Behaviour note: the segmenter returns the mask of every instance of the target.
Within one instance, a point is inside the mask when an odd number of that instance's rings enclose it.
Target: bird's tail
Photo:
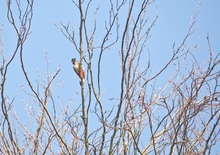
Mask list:
[[[84,85],[85,81],[84,77],[83,79],[82,77],[80,80],[80,86]]]

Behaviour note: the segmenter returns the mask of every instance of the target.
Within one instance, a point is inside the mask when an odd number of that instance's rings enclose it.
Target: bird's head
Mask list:
[[[72,60],[71,60],[73,64],[74,65],[76,61],[75,57],[74,59],[73,57]]]

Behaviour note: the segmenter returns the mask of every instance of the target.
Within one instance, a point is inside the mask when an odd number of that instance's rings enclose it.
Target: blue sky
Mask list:
[[[152,60],[155,60],[154,66],[160,62],[167,62],[162,60],[169,59],[169,54],[172,49],[173,42],[177,44],[181,42],[188,29],[192,17],[199,9],[199,12],[195,26],[197,29],[193,36],[189,39],[189,44],[193,44],[198,41],[199,41],[198,55],[204,60],[205,51],[207,51],[207,44],[206,37],[208,33],[214,50],[218,50],[220,45],[216,42],[220,39],[220,20],[218,17],[219,12],[218,7],[220,2],[214,0],[210,2],[204,1],[192,1],[188,0],[184,1],[179,1],[169,0],[167,1],[157,1],[149,8],[151,19],[158,15],[159,17],[157,22],[151,33],[151,39],[149,39],[148,47],[152,54],[151,53]],[[32,26],[32,32],[27,41],[25,47],[25,60],[28,65],[28,69],[43,69],[45,64],[42,65],[45,51],[47,51],[49,59],[51,63],[51,71],[55,69],[59,64],[62,70],[59,76],[64,75],[65,79],[61,78],[65,85],[69,85],[69,81],[76,80],[78,79],[71,75],[69,75],[72,68],[70,61],[72,57],[78,57],[78,53],[75,52],[73,47],[63,35],[59,31],[54,24],[55,23],[59,25],[59,21],[65,24],[69,22],[77,29],[78,14],[75,7],[70,0],[64,1],[44,1],[36,1],[34,5],[34,14]],[[1,7],[2,10],[0,24],[5,24],[2,35],[5,45],[5,49],[9,54],[15,45],[14,31],[5,18],[6,17],[5,2]],[[107,12],[102,13],[106,8],[105,4],[101,1],[97,2],[100,8],[100,14],[97,15],[101,17],[98,22],[103,23],[103,14],[107,14]],[[102,34],[102,29],[100,28],[98,33]],[[91,8],[92,13],[95,8]],[[93,6],[97,6],[95,2]],[[201,3],[201,6],[197,6]],[[16,74],[20,76],[20,73]],[[116,53],[113,57],[115,57]]]
[[[70,100],[77,106],[80,102],[80,96],[76,93],[80,93],[80,89],[77,77],[72,69],[72,65],[70,60],[74,57],[79,58],[78,54],[71,43],[66,39],[56,27],[55,24],[59,25],[61,21],[64,25],[70,21],[71,26],[78,29],[78,13],[76,8],[70,0],[61,1],[59,0],[48,1],[42,0],[36,0],[34,6],[34,14],[30,36],[25,44],[24,55],[24,61],[26,65],[27,72],[36,87],[37,77],[43,84],[45,79],[45,71],[46,67],[45,54],[46,51],[50,63],[49,72],[51,76],[58,66],[61,70],[53,85],[55,87],[62,83],[55,92],[55,99],[58,95],[62,103],[65,104]],[[197,20],[195,26],[196,31],[187,42],[192,47],[197,41],[200,45],[195,52],[195,54],[201,62],[208,60],[208,46],[206,38],[208,33],[214,53],[218,53],[220,49],[220,23],[219,12],[220,0],[204,1],[206,0],[198,1],[186,0],[182,1],[172,0],[165,1],[157,1],[150,6],[148,15],[151,21],[158,14],[158,19],[154,27],[151,32],[151,37],[148,42],[147,47],[151,54],[152,64],[152,70],[157,70],[168,61],[172,53],[172,49],[173,43],[180,44],[188,29],[193,16],[198,12]],[[119,97],[118,94],[120,72],[120,58],[118,54],[117,47],[115,47],[115,51],[108,51],[104,54],[102,74],[103,80],[102,90],[106,102],[113,97]],[[15,107],[17,112],[24,110],[21,106],[21,101],[29,98],[22,91],[22,85],[27,85],[20,67],[18,55],[9,69],[9,73],[6,85],[6,90],[9,98],[15,97]],[[6,58],[10,57],[12,52],[16,45],[15,33],[6,18],[6,6],[5,1],[0,3],[0,28],[4,28],[0,34],[4,43],[4,47]],[[102,26],[104,25],[104,20],[107,14],[107,6],[104,1],[99,1],[92,3],[91,12],[91,18],[93,17],[93,13],[98,5],[100,8],[97,14],[97,21],[100,25],[94,42],[98,44],[100,40],[99,35],[102,36],[103,32]],[[113,66],[109,64],[116,62]],[[25,86],[27,90],[30,89]]]

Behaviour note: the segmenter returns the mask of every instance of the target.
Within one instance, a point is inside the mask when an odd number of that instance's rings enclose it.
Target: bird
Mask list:
[[[76,73],[78,76],[80,80],[80,83],[81,87],[83,83],[84,84],[85,77],[84,68],[75,58],[71,58],[73,59],[71,60],[73,65],[73,68]]]

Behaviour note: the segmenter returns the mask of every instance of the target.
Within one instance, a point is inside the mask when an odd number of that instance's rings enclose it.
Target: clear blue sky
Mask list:
[[[49,74],[51,75],[58,65],[61,70],[53,86],[56,87],[62,80],[62,85],[55,92],[55,99],[60,95],[61,103],[66,104],[71,98],[74,104],[78,106],[80,97],[76,92],[80,93],[78,79],[72,69],[71,58],[74,57],[80,58],[78,54],[74,49],[73,45],[66,39],[56,27],[54,23],[59,24],[59,22],[66,23],[69,21],[72,26],[78,29],[78,13],[71,0],[56,0],[50,1],[40,0],[36,0],[34,4],[34,13],[31,31],[32,32],[25,44],[24,55],[24,61],[26,65],[27,72],[36,87],[35,81],[39,73],[41,82],[45,80],[44,76],[46,67],[45,54],[45,50],[48,54],[48,58],[50,62]],[[219,8],[220,4],[220,0],[204,1],[206,0],[198,1],[186,0],[182,1],[172,0],[167,0],[165,1],[157,1],[151,6],[150,6],[148,15],[153,19],[157,14],[159,17],[155,26],[152,30],[150,39],[147,47],[151,53],[153,69],[158,70],[162,65],[166,63],[171,55],[173,43],[179,44],[182,40],[188,29],[191,21],[191,17],[195,15],[198,10],[199,12],[195,26],[197,29],[188,42],[191,46],[198,42],[200,43],[195,55],[198,56],[198,60],[202,62],[208,59],[208,47],[206,39],[208,32],[212,46],[214,52],[219,52],[220,48],[220,17],[219,19],[220,12]],[[119,82],[120,70],[118,51],[109,51],[104,54],[103,65],[103,70],[102,74],[103,80],[102,90],[104,94],[104,98],[107,99],[118,96],[117,86]],[[22,91],[21,92],[23,83],[28,91],[29,89],[20,68],[19,57],[17,56],[9,69],[9,76],[6,83],[8,96],[10,99],[16,96],[14,108],[15,106],[17,113],[25,109],[19,107],[24,105],[21,101],[24,99],[28,101],[28,99]],[[6,58],[10,58],[12,51],[16,45],[15,33],[6,18],[6,6],[5,1],[0,1],[0,28],[4,28],[1,33],[4,43],[4,47]],[[104,1],[100,0],[98,2],[94,2],[91,11],[91,16],[97,4],[98,4],[100,8],[97,20],[100,24],[97,33],[101,35],[104,31],[101,27],[108,12],[106,12],[106,5]],[[108,64],[113,62],[118,63],[112,67],[112,66]],[[100,38],[98,36],[94,42],[98,43]],[[39,69],[40,73],[35,72]]]
[[[218,50],[220,46],[217,41],[220,40],[220,17],[218,19],[220,2],[217,0],[209,1],[193,1],[189,0],[181,1],[169,0],[167,1],[156,1],[150,8],[151,19],[157,15],[159,16],[158,20],[151,33],[152,36],[148,43],[148,47],[151,52],[151,56],[154,61],[153,65],[158,65],[158,63],[166,63],[166,59],[168,60],[171,52],[173,43],[180,43],[187,31],[192,17],[199,9],[199,12],[196,24],[197,30],[189,41],[193,44],[197,41],[199,41],[198,54],[204,61],[207,49],[207,44],[206,37],[209,31],[210,39],[214,50]],[[79,88],[75,88],[73,84],[77,79],[74,75],[70,61],[72,57],[78,57],[78,53],[75,52],[73,47],[54,25],[54,23],[60,24],[59,22],[67,23],[69,21],[77,29],[78,14],[71,0],[61,1],[56,0],[54,1],[46,1],[41,0],[35,1],[34,8],[34,13],[31,33],[25,45],[25,49],[24,53],[28,71],[33,74],[35,69],[39,68],[42,72],[45,68],[44,54],[46,50],[51,64],[50,68],[52,72],[59,64],[61,69],[59,79],[64,82],[61,88],[71,90],[73,91],[68,96]],[[6,16],[6,5],[2,1],[0,7],[1,11],[0,18],[0,25],[5,24],[2,34],[5,50],[8,56],[11,54],[11,50],[15,47],[15,32],[5,18]],[[94,7],[97,3],[100,8],[100,14],[97,14],[102,18],[98,18],[98,22],[103,23],[104,15],[107,14],[104,2],[100,1],[94,4]],[[17,74],[18,80],[14,80],[13,85],[11,88],[12,94],[14,89],[20,85],[19,79],[23,77],[23,75],[20,76],[21,72],[18,65],[17,69],[10,74]],[[102,34],[103,29],[100,29],[96,32]],[[114,57],[118,54],[116,53],[111,59],[120,59]],[[96,8],[91,8],[92,13]],[[16,62],[13,63],[16,69]],[[201,3],[200,7],[197,6]]]

